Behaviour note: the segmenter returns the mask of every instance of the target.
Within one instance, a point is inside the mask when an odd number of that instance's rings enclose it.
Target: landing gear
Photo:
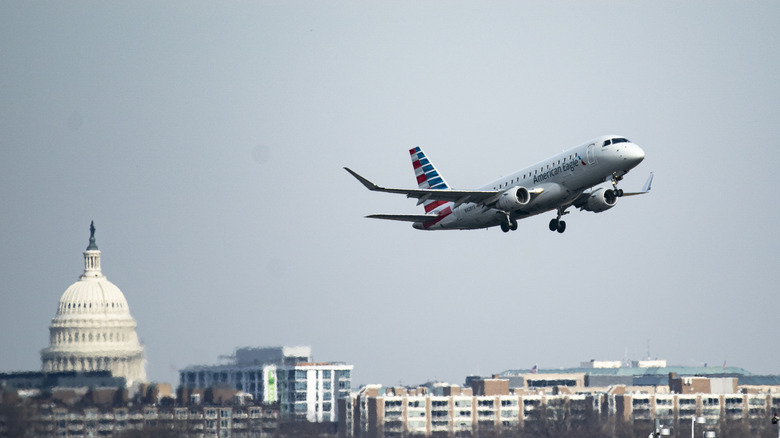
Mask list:
[[[517,221],[511,218],[511,217],[508,213],[505,220],[501,222],[500,226],[503,232],[507,232],[516,230],[518,227]]]
[[[562,220],[556,219],[552,219],[549,224],[549,229],[552,231],[557,231],[558,233],[562,233],[565,231],[566,227],[566,222]]]
[[[569,213],[565,211],[565,208],[559,208],[558,211],[557,217],[550,221],[549,226],[550,231],[556,231],[559,233],[563,233],[566,228],[566,222],[560,219],[564,215]]]
[[[623,190],[617,188],[617,185],[620,180],[622,180],[623,176],[619,176],[619,178],[614,172],[611,178],[611,179],[611,180],[613,187],[613,194],[617,197],[622,197],[624,194]]]

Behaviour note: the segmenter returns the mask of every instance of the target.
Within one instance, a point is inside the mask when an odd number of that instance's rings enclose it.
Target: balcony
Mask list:
[[[448,420],[436,419],[438,420],[433,420],[431,423],[431,430],[435,432],[448,431],[449,429],[449,422]]]
[[[477,415],[478,418],[480,422],[483,420],[491,420],[495,419],[495,415],[496,415],[495,411],[491,410],[478,410]]]
[[[384,431],[387,432],[403,432],[403,422],[401,421],[386,421],[384,425]]]

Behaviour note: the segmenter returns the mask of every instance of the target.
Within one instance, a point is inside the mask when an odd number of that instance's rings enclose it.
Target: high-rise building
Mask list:
[[[180,371],[180,386],[190,389],[198,388],[223,387],[243,391],[266,404],[279,403],[281,418],[299,421],[322,422],[336,422],[338,409],[336,401],[340,398],[349,396],[351,388],[351,373],[354,366],[336,362],[312,362],[310,347],[267,347],[263,348],[244,348],[238,349],[229,364],[190,366]]]
[[[126,298],[119,288],[105,278],[101,270],[101,253],[95,242],[95,227],[91,223],[89,245],[84,253],[85,269],[79,280],[66,289],[60,298],[56,313],[50,325],[50,345],[41,352],[42,372],[83,371],[110,371],[114,377],[125,377],[128,387],[146,380],[144,349],[139,342],[136,330],[137,324],[131,315]]]
[[[293,419],[297,421],[324,422],[338,422],[338,412],[337,399],[349,397],[351,389],[351,372],[354,366],[341,363],[321,362],[323,363],[298,363],[294,365],[280,366],[277,371],[280,414],[283,419]]]

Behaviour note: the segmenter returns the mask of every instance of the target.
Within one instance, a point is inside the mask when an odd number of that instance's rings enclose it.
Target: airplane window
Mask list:
[[[629,142],[629,140],[625,138],[616,138],[611,140],[613,144],[625,142]]]
[[[604,146],[602,147],[607,146],[611,144],[611,140],[606,140],[603,145]]]

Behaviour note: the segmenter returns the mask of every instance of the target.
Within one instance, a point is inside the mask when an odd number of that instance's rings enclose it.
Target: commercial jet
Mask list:
[[[605,211],[615,206],[619,197],[649,193],[654,173],[650,174],[642,190],[638,192],[625,192],[617,186],[628,172],[644,160],[645,154],[639,146],[622,136],[609,135],[597,138],[492,182],[476,190],[456,190],[451,188],[419,146],[409,150],[419,189],[386,188],[375,184],[347,167],[344,168],[369,190],[406,195],[424,206],[425,214],[414,215],[394,214],[374,214],[365,217],[371,218],[412,222],[414,228],[422,230],[479,229],[500,226],[504,232],[517,229],[519,219],[553,211],[557,215],[549,222],[549,230],[564,233],[567,223],[561,219],[570,207],[597,213]],[[594,187],[611,181],[611,187]]]

